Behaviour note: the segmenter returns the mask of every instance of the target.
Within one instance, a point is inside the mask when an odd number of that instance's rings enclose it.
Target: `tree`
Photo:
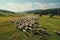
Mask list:
[[[42,13],[40,13],[39,16],[42,17]]]
[[[51,18],[55,15],[57,15],[57,10],[53,10],[49,13],[51,13],[50,18]]]

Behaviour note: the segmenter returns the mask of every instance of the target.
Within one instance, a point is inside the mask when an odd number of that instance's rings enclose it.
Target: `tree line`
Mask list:
[[[28,14],[32,13],[37,14],[41,15],[39,16],[46,15],[50,15],[50,17],[53,17],[55,15],[59,15],[60,17],[60,8],[55,8],[53,9],[47,9],[43,10],[39,9],[31,11],[28,11]]]

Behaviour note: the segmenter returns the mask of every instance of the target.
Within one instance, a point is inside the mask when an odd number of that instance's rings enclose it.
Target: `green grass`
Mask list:
[[[39,36],[40,38],[39,34],[38,36],[35,36],[31,37],[32,33],[30,34],[29,32],[29,35],[31,36],[27,37],[24,32],[20,31],[15,28],[15,25],[8,21],[13,20],[14,20],[18,18],[21,18],[19,17],[0,17],[0,40],[29,40],[31,38],[33,40],[39,40]],[[54,18],[50,18],[47,16],[38,17],[41,18],[39,20],[39,24],[43,25],[42,26],[47,28],[47,32],[51,34],[51,37],[50,35],[49,40],[60,40],[60,36],[56,35],[54,32],[54,30],[56,30],[60,31],[60,16],[55,16]]]
[[[23,14],[13,13],[1,12],[0,13],[0,17],[21,17],[23,15],[25,14]]]
[[[24,33],[19,31],[15,28],[15,25],[10,22],[10,20],[14,20],[18,18],[21,18],[19,17],[0,17],[1,18],[0,21],[0,40],[21,40],[19,39],[23,40],[27,39],[25,40],[29,40],[25,37],[27,36],[24,36]],[[24,38],[25,38],[26,39],[24,39]]]
[[[52,35],[50,38],[50,40],[60,40],[60,37],[54,33],[54,30],[56,30],[60,31],[60,16],[56,16],[53,18],[49,18],[48,16],[44,16],[40,18],[39,22],[42,26],[43,24],[43,27],[46,27],[48,32]]]

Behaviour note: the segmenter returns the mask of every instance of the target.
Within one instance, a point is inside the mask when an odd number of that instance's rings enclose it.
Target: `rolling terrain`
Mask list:
[[[21,18],[22,15],[23,16],[22,14],[21,16],[19,15],[19,17],[17,16],[14,17],[12,16],[7,17],[9,16],[5,17],[2,17],[1,15],[0,20],[0,40],[30,40],[30,38],[33,40],[41,40],[39,38],[40,36],[39,35],[31,37],[32,34],[29,34],[29,38],[28,35],[27,37],[25,33],[16,29],[14,24],[10,22],[10,20],[14,20],[20,18]],[[39,17],[39,21],[38,19],[39,25],[41,25],[47,29],[47,32],[51,34],[51,35],[48,40],[60,40],[60,36],[59,36],[53,32],[56,30],[60,31],[60,16],[54,16],[54,18],[49,18],[49,16],[48,15],[44,15],[46,16]],[[29,14],[25,14],[29,16],[31,16]],[[35,16],[37,15],[32,14],[31,15]]]

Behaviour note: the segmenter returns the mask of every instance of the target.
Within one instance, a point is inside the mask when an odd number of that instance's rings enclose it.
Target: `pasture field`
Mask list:
[[[14,24],[10,22],[10,20],[14,20],[21,17],[0,17],[0,40],[32,40],[30,39],[35,40],[40,40],[39,37],[40,36],[36,36],[32,37],[31,36],[27,37],[24,32],[20,31],[16,29]],[[57,30],[60,31],[60,16],[54,16],[54,18],[49,18],[49,16],[43,16],[38,18],[40,19],[38,20],[40,25],[42,25],[42,26],[47,28],[47,32],[51,34],[51,35],[48,40],[60,40],[60,36],[59,36],[53,32],[55,31],[53,30]],[[33,34],[28,34],[31,35]]]

